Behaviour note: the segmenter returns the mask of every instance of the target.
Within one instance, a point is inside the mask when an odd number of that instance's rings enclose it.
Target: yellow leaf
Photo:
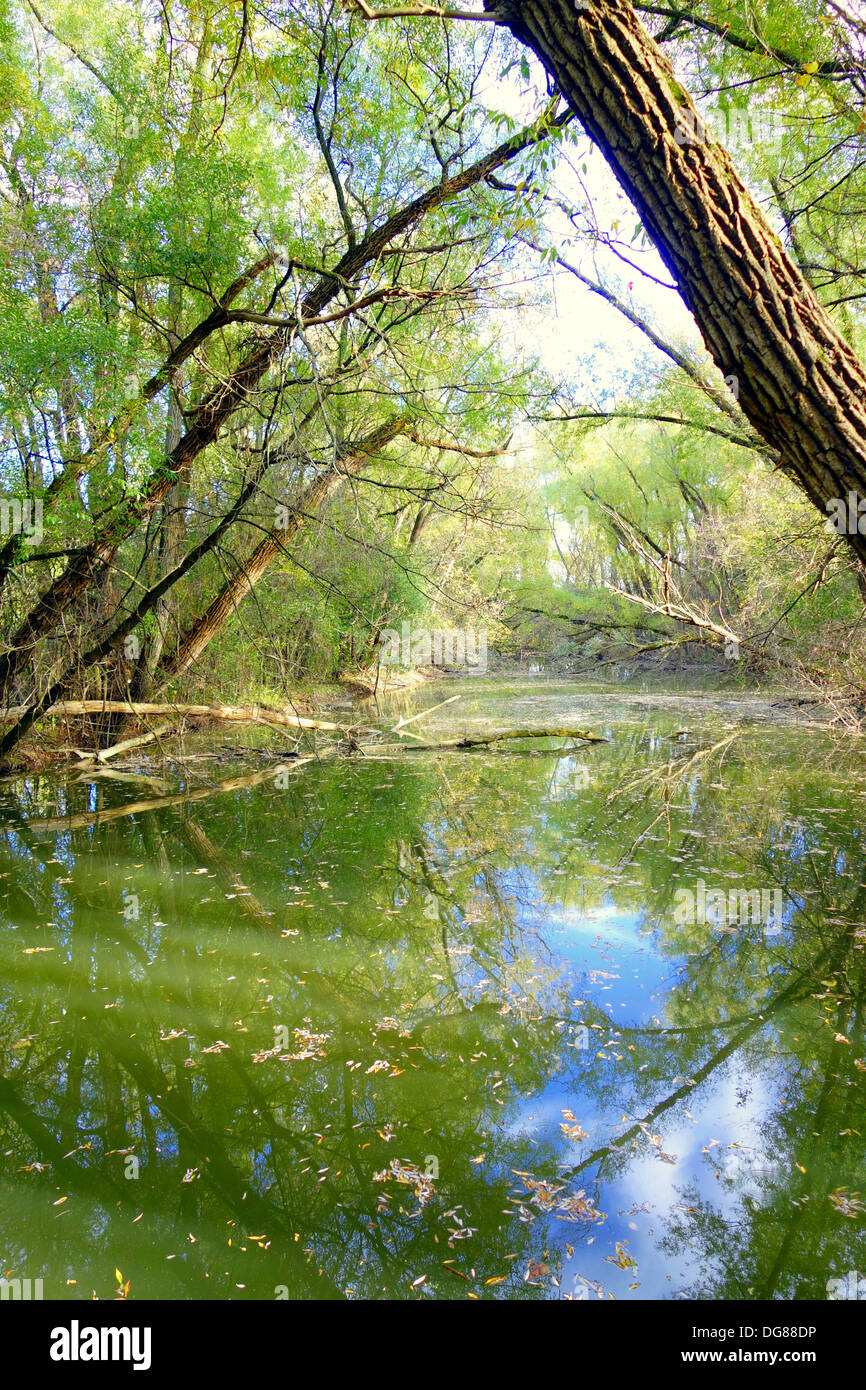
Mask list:
[[[120,1271],[116,1267],[115,1272],[115,1277],[117,1281],[118,1285],[122,1285],[123,1281],[123,1277]]]
[[[507,1276],[497,1276],[489,1278],[485,1281],[485,1285],[494,1285],[499,1283],[504,1282]]]
[[[803,64],[803,72],[809,74],[817,73],[819,66],[818,62],[812,62]]]

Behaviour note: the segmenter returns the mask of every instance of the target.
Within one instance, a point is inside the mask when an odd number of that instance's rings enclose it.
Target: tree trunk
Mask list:
[[[169,626],[176,612],[175,594],[169,589],[153,609],[154,625],[143,646],[130,685],[130,695],[133,700],[145,700],[149,696],[156,671],[162,657]],[[160,536],[155,575],[157,581],[171,571],[180,559],[186,527],[186,508],[189,492],[189,481],[185,480],[178,483],[163,505],[159,528]],[[182,369],[178,368],[170,375],[165,450],[168,455],[177,447],[183,432],[183,414],[180,396]],[[182,307],[182,288],[170,284],[169,296],[173,325],[169,340],[172,350],[176,350],[180,340],[178,332]]]
[[[741,407],[755,429],[778,454],[778,465],[792,476],[826,517],[828,503],[852,493],[866,499],[866,371],[840,335],[734,170],[726,151],[709,137],[691,99],[674,78],[672,65],[641,24],[628,0],[515,0],[506,6],[485,0],[485,8],[502,13],[502,22],[537,55],[608,162],[632,202],[694,316],[716,365],[734,382]],[[866,535],[856,531],[847,538],[859,557],[866,558]]]
[[[213,638],[220,632],[278,555],[286,552],[287,545],[298,533],[308,515],[316,511],[347,477],[358,474],[382,448],[403,430],[410,418],[407,413],[391,419],[364,439],[336,465],[326,470],[304,489],[289,511],[285,524],[272,528],[238,572],[222,589],[206,610],[183,635],[176,650],[161,665],[163,676],[178,676],[195,662]]]
[[[72,602],[112,564],[119,545],[150,517],[180,479],[186,478],[196,457],[218,438],[221,429],[243,404],[293,340],[297,325],[293,322],[260,339],[228,379],[209,394],[196,410],[190,427],[174,449],[148,479],[138,497],[128,497],[90,541],[69,562],[62,575],[40,596],[13,636],[8,650],[0,656],[0,700],[8,700],[17,677],[31,664],[37,643],[58,625]],[[547,116],[504,142],[460,172],[442,180],[406,204],[345,253],[332,271],[323,273],[302,299],[298,324],[315,319],[334,298],[386,250],[389,245],[446,202],[473,187],[528,148],[549,138],[550,131],[572,117],[567,111],[562,118]],[[169,377],[163,370],[145,389],[146,394],[167,384]],[[204,320],[209,332],[221,319]],[[180,347],[168,362],[175,366]],[[129,425],[130,413],[122,421],[123,430]]]

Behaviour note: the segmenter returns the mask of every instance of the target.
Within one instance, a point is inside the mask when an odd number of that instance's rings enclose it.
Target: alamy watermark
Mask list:
[[[715,141],[721,142],[729,149],[742,149],[750,145],[781,144],[788,136],[790,121],[786,114],[766,107],[750,106],[711,111],[706,118],[689,108],[682,107],[677,114],[674,138],[682,146],[696,146]]]
[[[152,1329],[148,1327],[81,1326],[78,1319],[72,1319],[69,1326],[58,1326],[51,1330],[50,1360],[57,1362],[130,1362],[134,1371],[150,1369],[152,1353]]]
[[[19,1301],[41,1301],[44,1297],[42,1279],[18,1278],[5,1278],[0,1278],[0,1301],[12,1300]]]
[[[776,937],[781,933],[783,918],[783,891],[778,888],[732,888],[727,890],[707,887],[704,879],[699,879],[693,888],[679,888],[675,890],[674,921],[679,925],[707,925],[721,931],[729,931],[746,925],[763,926],[765,937]]]
[[[828,513],[828,527],[840,535],[866,534],[866,498],[859,498],[854,491],[849,491],[846,499],[836,498],[826,501],[825,508]]]
[[[861,1275],[858,1270],[849,1270],[844,1276],[829,1278],[826,1283],[826,1292],[828,1300],[861,1300],[866,1301],[866,1276]]]
[[[383,629],[379,636],[380,660],[382,665],[454,667],[465,667],[481,673],[487,671],[487,633],[485,629],[414,629],[409,622],[403,622],[399,632],[392,628]]]
[[[24,544],[41,544],[44,535],[43,520],[43,502],[39,499],[34,500],[29,498],[8,497],[0,499],[0,533],[4,536],[21,535]]]

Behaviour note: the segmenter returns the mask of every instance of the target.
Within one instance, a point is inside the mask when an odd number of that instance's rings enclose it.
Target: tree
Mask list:
[[[630,0],[592,0],[574,6],[566,0],[485,0],[485,14],[535,53],[608,163],[637,211],[700,328],[710,354],[726,377],[736,378],[740,406],[755,429],[778,455],[778,467],[790,473],[824,515],[832,502],[850,495],[866,500],[866,372],[825,311],[740,178],[724,148],[712,140],[692,98],[676,80],[672,64],[640,22]],[[861,559],[866,559],[866,536],[855,529],[847,538]],[[434,7],[418,6],[414,14],[435,13]]]
[[[333,467],[352,440],[373,433],[386,413],[359,409],[381,398],[400,414],[405,408],[459,445],[457,418],[440,418],[434,401],[448,379],[415,381],[409,344],[443,340],[466,326],[481,288],[490,286],[492,249],[507,249],[507,228],[497,226],[490,176],[550,140],[573,118],[549,100],[528,126],[491,135],[481,125],[474,54],[437,32],[408,49],[395,34],[371,42],[366,26],[328,5],[291,7],[277,15],[230,17],[210,3],[147,27],[137,37],[118,33],[118,9],[106,0],[86,37],[74,10],[33,11],[21,33],[2,152],[10,244],[22,224],[27,234],[11,259],[4,330],[10,365],[3,404],[5,485],[44,506],[46,543],[32,545],[19,527],[0,544],[7,649],[0,655],[0,696],[24,698],[28,709],[1,741],[8,753],[47,707],[46,697],[99,678],[108,694],[141,693],[185,651],[183,632],[216,633],[223,622],[195,626],[233,587],[223,574],[214,586],[214,564],[233,529],[258,518],[251,513],[268,481],[289,498]],[[448,108],[432,125],[428,89],[446,93]],[[297,210],[286,193],[286,181],[309,191]],[[388,108],[386,121],[369,122],[375,99]],[[131,671],[122,644],[134,635]],[[284,49],[276,51],[270,25],[278,26]],[[254,61],[252,50],[263,41],[268,58]]]

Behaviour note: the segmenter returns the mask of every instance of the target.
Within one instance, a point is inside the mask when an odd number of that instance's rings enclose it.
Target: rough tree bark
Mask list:
[[[792,475],[823,515],[833,499],[866,498],[866,370],[839,334],[736,173],[724,148],[710,139],[690,97],[675,80],[672,65],[638,19],[629,0],[505,0],[484,0],[485,8],[536,54],[617,176],[695,318],[714,361],[726,376],[737,377],[739,403],[752,425],[778,454],[777,466]],[[859,557],[866,561],[866,536],[856,532],[846,537]]]

